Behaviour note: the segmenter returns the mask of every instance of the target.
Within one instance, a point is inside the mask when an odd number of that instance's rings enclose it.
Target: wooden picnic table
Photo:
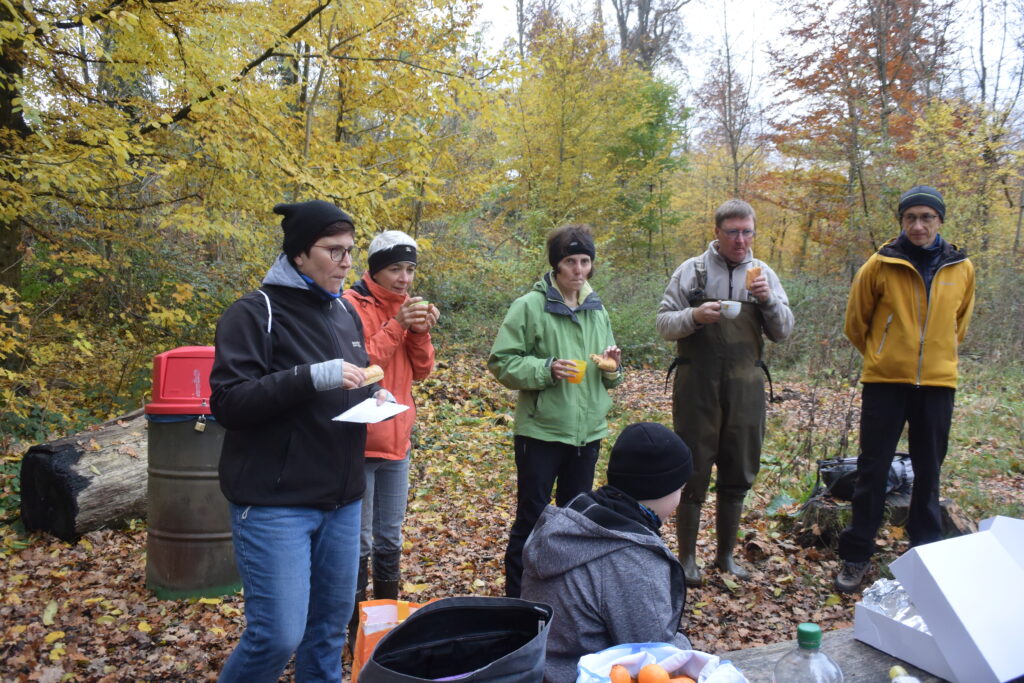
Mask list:
[[[837,663],[842,671],[845,683],[884,683],[889,681],[888,670],[894,665],[900,665],[923,683],[941,683],[945,680],[934,676],[884,652],[855,639],[853,627],[824,632],[821,649]],[[724,660],[730,660],[745,676],[752,683],[770,683],[773,668],[778,659],[796,646],[796,640],[718,654]]]

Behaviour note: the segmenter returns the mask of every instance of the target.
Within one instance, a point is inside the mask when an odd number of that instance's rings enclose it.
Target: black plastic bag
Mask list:
[[[359,675],[359,683],[393,683],[450,679],[465,682],[517,683],[542,680],[546,654],[546,642],[553,609],[545,604],[513,598],[487,597],[455,597],[441,599],[423,606],[381,640]]]
[[[816,485],[815,494],[822,493],[841,500],[851,501],[857,478],[856,458],[838,458],[817,461],[820,485]],[[911,462],[907,453],[897,453],[891,465],[885,493],[910,493],[914,477]]]

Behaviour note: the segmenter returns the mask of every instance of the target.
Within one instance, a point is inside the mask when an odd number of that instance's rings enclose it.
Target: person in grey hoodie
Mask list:
[[[568,683],[576,679],[579,657],[619,644],[638,642],[667,642],[685,650],[692,648],[686,636],[679,630],[686,590],[682,566],[658,535],[663,520],[672,514],[679,503],[682,488],[693,472],[691,451],[675,432],[658,423],[636,423],[624,428],[612,449],[607,469],[607,485],[577,496],[565,507],[547,506],[530,536],[524,550],[524,572],[521,598],[550,604],[555,612],[548,638],[544,680],[553,683]]]

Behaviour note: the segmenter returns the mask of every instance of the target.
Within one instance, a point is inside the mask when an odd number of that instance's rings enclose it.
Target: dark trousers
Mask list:
[[[939,482],[941,465],[946,455],[955,394],[952,388],[866,382],[863,386],[860,437],[861,452],[857,462],[857,482],[853,492],[851,524],[840,534],[839,555],[845,561],[858,562],[868,560],[875,549],[875,537],[883,518],[888,474],[904,424],[908,425],[908,445],[914,476],[910,507],[906,528],[912,545],[920,545],[942,539],[942,521],[939,503]]]
[[[519,597],[523,570],[522,554],[527,539],[544,509],[550,503],[552,491],[557,480],[556,505],[563,507],[579,494],[591,490],[601,441],[596,440],[579,447],[557,442],[550,442],[517,435],[514,440],[517,475],[517,500],[516,517],[510,531],[505,558],[506,593],[508,597]]]

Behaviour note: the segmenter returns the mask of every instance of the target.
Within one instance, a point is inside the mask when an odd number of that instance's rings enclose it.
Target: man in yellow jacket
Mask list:
[[[899,198],[898,216],[902,229],[899,235],[873,254],[857,273],[851,288],[846,313],[845,334],[863,356],[860,446],[850,525],[840,534],[839,553],[843,563],[834,583],[840,592],[857,592],[868,570],[876,534],[883,517],[888,474],[904,424],[909,425],[909,452],[915,477],[906,529],[912,546],[942,539],[939,487],[940,468],[946,454],[958,374],[958,347],[965,337],[975,299],[975,269],[965,253],[938,235],[946,214],[943,196],[931,186],[914,186]]]

